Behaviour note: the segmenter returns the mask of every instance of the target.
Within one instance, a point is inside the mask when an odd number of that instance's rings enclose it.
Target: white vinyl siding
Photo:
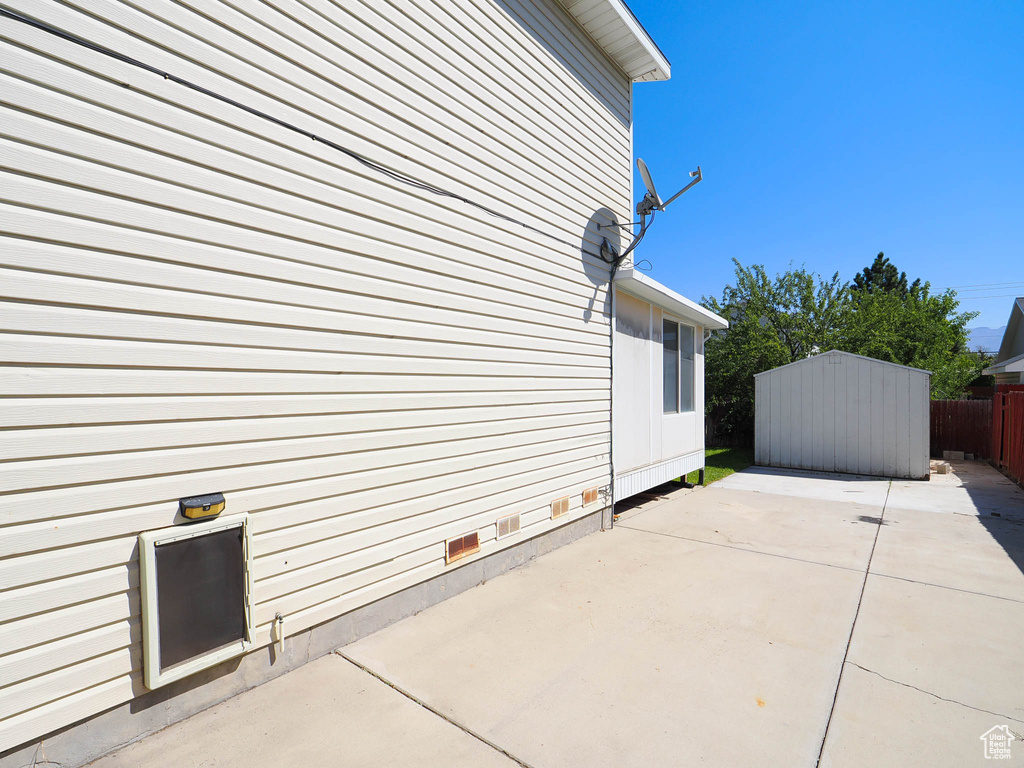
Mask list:
[[[671,316],[659,306],[630,294],[620,287],[616,292],[614,366],[614,463],[616,475],[615,497],[618,501],[704,466],[704,392],[703,327],[686,324]],[[674,364],[676,375],[666,375],[666,368]],[[676,341],[665,343],[668,333],[675,333]],[[680,373],[687,379],[680,389]]]
[[[401,184],[320,143],[188,88],[10,19],[0,18],[0,353],[5,366],[0,382],[0,645],[0,751],[142,694],[136,534],[173,524],[178,497],[219,491],[227,496],[227,512],[252,514],[256,642],[268,644],[276,612],[292,634],[445,571],[444,539],[479,529],[483,556],[583,515],[581,491],[609,483],[609,313],[603,264],[589,220],[606,206],[626,221],[630,212],[631,84],[554,0],[220,1],[11,0],[14,11],[118,51],[336,142],[394,170],[452,191],[544,230],[568,245],[467,205]],[[521,511],[522,533],[496,542],[496,518]],[[549,501],[569,494],[571,514],[551,522]]]

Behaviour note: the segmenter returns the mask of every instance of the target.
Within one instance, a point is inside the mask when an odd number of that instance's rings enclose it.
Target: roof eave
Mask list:
[[[623,0],[559,0],[562,5],[574,19],[632,81],[664,81],[671,77],[671,67],[669,61]]]
[[[707,329],[718,330],[728,328],[728,321],[712,312],[632,268],[618,270],[614,278],[614,283],[628,293],[668,311],[672,314]]]

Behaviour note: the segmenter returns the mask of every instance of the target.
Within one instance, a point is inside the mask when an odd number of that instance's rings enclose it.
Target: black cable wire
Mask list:
[[[435,195],[453,199],[478,209],[498,219],[521,226],[530,231],[563,244],[575,250],[579,246],[550,233],[488,207],[456,193],[438,187],[375,162],[346,147],[266,113],[126,55],[79,37],[40,21],[20,14],[0,5],[0,15],[25,24],[126,64],[142,69],[279,126],[321,143],[345,155],[366,167],[398,182]]]
[[[635,236],[633,241],[619,257],[615,261],[614,266],[616,270],[629,255],[643,240],[649,228],[653,225],[657,211],[653,210],[650,212],[651,218],[650,223],[642,224],[640,232]]]

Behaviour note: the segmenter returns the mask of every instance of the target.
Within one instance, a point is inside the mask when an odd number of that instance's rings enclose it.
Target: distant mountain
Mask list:
[[[1006,326],[996,328],[984,327],[968,328],[969,340],[969,346],[971,350],[983,351],[994,354],[998,351]]]

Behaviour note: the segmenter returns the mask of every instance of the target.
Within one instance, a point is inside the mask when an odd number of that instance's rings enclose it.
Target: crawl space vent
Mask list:
[[[247,515],[239,515],[140,534],[140,571],[142,591],[144,682],[149,689],[157,688],[243,653],[250,644],[251,634],[250,601],[249,534]]]
[[[556,519],[568,514],[570,502],[569,496],[554,500],[551,504],[551,519]]]
[[[519,532],[521,528],[521,517],[520,512],[497,519],[497,539],[503,539]]]
[[[480,551],[479,535],[478,531],[461,536],[446,540],[446,563],[448,564],[473,554]]]

